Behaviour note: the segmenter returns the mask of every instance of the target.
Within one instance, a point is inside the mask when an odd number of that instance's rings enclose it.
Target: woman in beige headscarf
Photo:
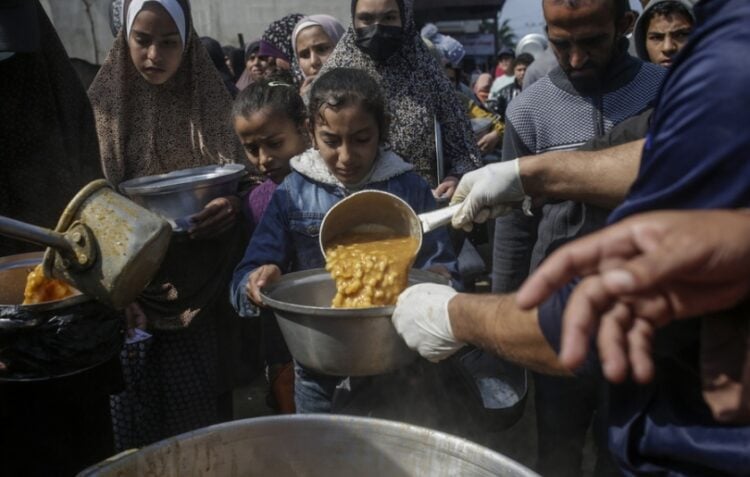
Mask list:
[[[115,186],[128,179],[199,166],[244,161],[244,154],[230,124],[231,99],[192,26],[187,0],[133,0],[125,5],[124,24],[105,63],[89,91],[98,131],[103,168],[106,176]],[[226,297],[231,272],[244,250],[244,238],[238,223],[240,204],[239,197],[229,196],[214,200],[193,218],[191,227],[186,233],[175,233],[166,258],[158,275],[130,309],[128,318],[146,328],[153,336],[146,358],[146,370],[141,383],[128,389],[125,396],[112,400],[118,448],[136,447],[173,435],[217,422],[220,397],[231,397],[231,376],[221,374],[233,371],[226,351],[237,349],[225,342],[239,335],[231,330],[238,324]]]

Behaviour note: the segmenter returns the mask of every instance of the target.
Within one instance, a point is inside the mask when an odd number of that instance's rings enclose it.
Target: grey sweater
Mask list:
[[[593,138],[605,135],[617,124],[648,109],[655,100],[666,70],[659,66],[646,63],[629,56],[624,50],[610,68],[607,80],[598,94],[584,95],[575,89],[559,66],[527,89],[512,102],[507,113],[503,152],[504,160],[556,150],[576,150]],[[609,211],[586,204],[569,201],[548,201],[544,206],[534,210],[534,217],[528,217],[519,212],[498,219],[495,234],[495,250],[493,264],[493,291],[506,293],[516,290],[531,271],[546,257],[561,245],[604,226]]]

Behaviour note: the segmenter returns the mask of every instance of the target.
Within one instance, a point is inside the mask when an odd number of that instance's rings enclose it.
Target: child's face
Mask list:
[[[167,82],[177,71],[181,63],[183,50],[182,40],[177,26],[167,11],[160,4],[147,4],[137,15],[131,29],[128,41],[130,55],[135,67],[144,79],[150,84],[159,85]]]
[[[315,118],[314,141],[328,168],[335,177],[345,185],[360,183],[367,176],[378,154],[380,130],[374,117],[365,111],[358,105],[350,105],[338,110],[327,108],[322,110],[324,122],[320,117]]]
[[[244,147],[247,156],[250,161],[259,171],[278,184],[290,173],[289,161],[295,156],[303,153],[308,148],[307,137],[303,132],[299,130],[293,121],[282,113],[274,112],[268,109],[264,109],[255,112],[248,117],[238,116],[234,118],[234,127]]]

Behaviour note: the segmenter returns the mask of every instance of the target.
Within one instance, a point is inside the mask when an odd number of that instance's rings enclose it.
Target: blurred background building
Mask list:
[[[241,41],[247,42],[261,35],[269,23],[289,13],[325,13],[335,16],[348,26],[351,14],[350,0],[192,0],[191,5],[196,31],[202,36],[211,36],[224,45],[240,46]],[[110,27],[110,5],[113,0],[41,0],[62,39],[70,57],[82,59],[94,64],[102,64],[112,44],[113,36]],[[449,34],[456,34],[466,45],[470,55],[494,55],[497,46],[494,32],[497,28],[496,23],[505,0],[416,0],[415,9],[417,21],[420,27],[427,22],[436,23]]]

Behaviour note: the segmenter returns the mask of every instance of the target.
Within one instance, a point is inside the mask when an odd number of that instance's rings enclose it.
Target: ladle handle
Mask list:
[[[435,210],[431,212],[420,214],[418,217],[422,225],[422,229],[423,233],[428,233],[451,222],[451,220],[456,211],[461,207],[461,204],[455,204],[455,205]]]
[[[69,252],[73,251],[72,247],[63,234],[41,227],[33,225],[3,216],[0,216],[0,234],[9,237],[20,240],[54,248],[60,250]]]

